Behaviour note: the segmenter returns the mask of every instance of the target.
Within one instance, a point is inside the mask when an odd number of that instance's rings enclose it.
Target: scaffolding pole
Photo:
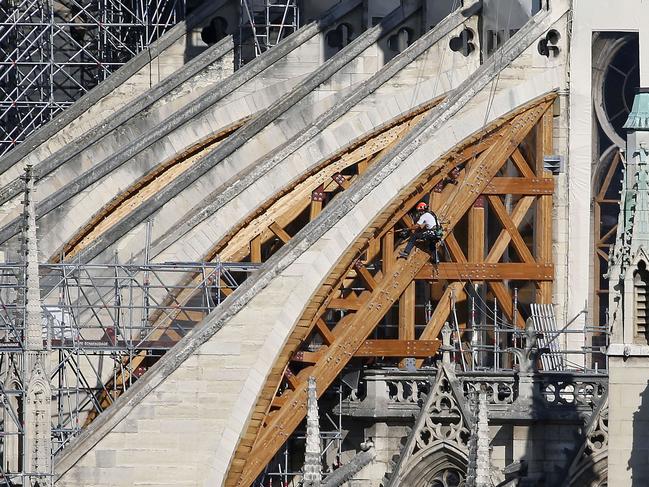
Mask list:
[[[241,66],[276,45],[299,28],[299,10],[297,0],[241,0],[239,34],[240,42],[238,58],[238,65]]]
[[[220,303],[224,289],[233,290],[259,267],[255,264],[239,263],[217,262],[118,264],[83,264],[76,262],[39,265],[41,287],[41,324],[43,349],[48,350],[51,363],[50,381],[52,392],[52,455],[56,455],[80,432],[91,414],[97,414],[107,407],[134,382],[160,357],[213,310],[216,303]],[[26,264],[22,262],[0,264],[0,408],[3,433],[0,437],[3,470],[0,479],[17,484],[28,477],[20,449],[25,432],[21,415],[26,395],[24,364],[27,351],[25,346],[26,286]],[[179,303],[175,297],[182,293],[191,297]],[[185,277],[198,275],[203,277],[197,281]]]
[[[54,118],[137,54],[145,49],[168,29],[185,17],[185,0],[7,0],[0,2],[0,156],[22,142],[34,131]]]

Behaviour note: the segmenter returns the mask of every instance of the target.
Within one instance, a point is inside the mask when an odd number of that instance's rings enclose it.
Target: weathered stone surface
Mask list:
[[[53,120],[35,132],[22,144],[0,159],[0,184],[4,185],[20,172],[24,163],[28,161],[35,164],[58,150],[93,128],[99,125],[122,106],[165,78],[169,74],[182,66],[186,61],[188,37],[192,30],[205,23],[227,1],[219,0],[214,2],[206,2],[184,21],[180,22],[146,50],[140,53],[110,77]],[[170,72],[165,74],[156,72],[161,64]]]
[[[132,133],[127,144],[111,149],[110,145],[99,151],[96,158],[89,158],[87,150],[68,162],[64,154],[62,160],[52,161],[51,168],[57,168],[57,173],[39,184],[41,203],[36,210],[45,241],[60,244],[78,227],[78,223],[87,219],[103,205],[161,162],[171,159],[198,141],[259,110],[269,106],[301,80],[294,72],[284,72],[284,67],[299,68],[301,77],[309,73],[322,63],[320,56],[300,63],[286,58],[288,53],[308,47],[312,42],[321,47],[323,29],[359,5],[359,0],[348,0],[338,5],[319,21],[305,26],[274,49],[252,61],[232,75],[211,87],[198,99],[181,108],[161,122],[145,129],[141,134]],[[5,215],[5,226],[0,232],[0,241],[17,233],[17,220],[8,221],[16,215],[10,211],[15,202],[4,205]],[[247,94],[255,103],[242,103],[241,94]],[[74,215],[69,212],[75,208],[84,215]],[[55,210],[56,214],[47,218],[42,217]],[[51,249],[42,249],[45,254]],[[72,218],[76,223],[68,224]],[[101,181],[108,183],[101,187]]]
[[[264,108],[235,133],[201,158],[189,169],[177,177],[143,205],[139,207],[94,242],[81,258],[86,260],[109,242],[123,235],[135,225],[164,206],[166,211],[174,220],[159,223],[155,228],[173,228],[177,217],[199,202],[201,196],[209,193],[251,165],[262,156],[275,148],[336,103],[350,87],[350,78],[345,74],[345,70],[353,70],[366,79],[375,72],[364,72],[363,60],[378,56],[377,41],[388,35],[404,21],[416,12],[416,8],[396,10],[379,25],[363,33],[348,46],[299,82],[295,78],[281,93],[270,93],[258,104]],[[56,214],[41,219],[41,227],[46,233],[50,228],[52,232],[52,244],[65,240],[78,225],[78,221],[87,219],[93,212],[109,201],[93,190],[89,196],[74,198],[62,208],[58,208]],[[175,149],[174,155],[182,151],[188,140],[199,140],[210,131],[201,118],[187,121],[190,133],[177,131],[165,136]],[[132,181],[137,179],[137,174],[130,170],[132,163],[119,169],[122,177],[117,178],[117,186],[121,180]],[[212,106],[209,113],[217,119],[225,114],[219,106]],[[145,153],[160,160],[160,154],[154,150],[155,144]],[[93,184],[93,188],[108,186],[100,182]],[[260,97],[264,92],[257,90],[251,96]],[[240,107],[240,99],[230,104],[234,107]],[[233,122],[241,118],[243,114],[228,122]],[[279,94],[283,95],[277,99],[271,96]],[[150,166],[151,161],[147,159],[145,165]],[[110,184],[111,193],[116,185]],[[211,127],[224,125],[217,123]],[[334,81],[334,90],[330,85]],[[324,99],[317,101],[324,94]],[[49,247],[53,252],[56,247]]]
[[[90,479],[98,486],[112,484],[130,485],[134,477],[146,470],[150,482],[160,485],[176,484],[178,478],[191,479],[195,485],[220,485],[239,437],[267,374],[304,307],[321,282],[325,272],[303,275],[292,267],[317,262],[329,269],[379,212],[389,204],[398,190],[415,179],[434,160],[464,138],[479,130],[487,122],[540,95],[563,87],[562,79],[564,56],[548,59],[535,57],[535,40],[557,21],[565,25],[564,11],[553,10],[551,14],[539,16],[511,39],[500,55],[488,62],[455,91],[410,134],[362,176],[352,190],[342,194],[328,206],[324,212],[263,266],[255,277],[247,281],[197,328],[193,330],[91,426],[58,460],[59,485],[74,485]],[[180,395],[186,406],[175,411],[187,419],[186,428],[174,432],[179,447],[161,452],[137,448],[139,436],[150,441],[167,434],[166,425],[179,423],[173,416],[156,416],[148,420],[151,433],[122,434],[113,429],[123,420],[145,421],[142,416],[161,395],[178,387],[174,382],[183,375],[186,366],[197,362],[209,373],[225,370],[237,370],[229,382],[228,392],[207,412],[205,404],[196,404],[195,397],[202,393],[204,380],[188,380],[188,394]],[[124,457],[114,468],[99,468],[93,455],[89,454],[93,447],[101,450],[119,448]],[[202,347],[211,341],[240,342],[243,346],[229,355],[205,355]],[[500,81],[493,90],[490,82],[499,75]],[[210,435],[195,435],[199,427]],[[173,477],[165,468],[176,467]],[[161,432],[156,434],[156,422]],[[522,76],[521,66],[527,67]]]

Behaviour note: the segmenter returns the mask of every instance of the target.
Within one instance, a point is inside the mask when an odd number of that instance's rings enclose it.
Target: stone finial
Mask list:
[[[309,377],[308,381],[307,396],[307,420],[306,443],[304,470],[304,480],[303,485],[306,487],[320,487],[322,482],[321,457],[321,447],[319,425],[319,416],[316,387],[316,381],[314,377]]]
[[[473,418],[470,430],[470,434],[468,442],[468,459],[466,480],[465,483],[466,487],[476,487],[478,455],[478,422],[477,420],[479,404],[476,390],[475,389],[470,392],[470,408]]]
[[[486,387],[483,383],[478,391],[474,390],[472,393],[472,409],[475,417],[475,421],[471,429],[471,436],[469,442],[469,459],[467,471],[466,487],[493,487],[491,481],[490,450],[490,437],[488,421],[488,403]]]
[[[452,331],[450,327],[448,322],[445,323],[441,331],[442,337],[442,345],[443,359],[443,363],[450,364],[451,360],[450,358],[450,354],[454,349],[451,344],[451,339]]]

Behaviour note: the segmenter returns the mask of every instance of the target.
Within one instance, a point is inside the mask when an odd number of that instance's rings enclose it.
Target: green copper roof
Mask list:
[[[633,104],[633,107],[625,124],[624,123],[624,128],[631,131],[649,131],[649,88],[639,88],[636,93]]]

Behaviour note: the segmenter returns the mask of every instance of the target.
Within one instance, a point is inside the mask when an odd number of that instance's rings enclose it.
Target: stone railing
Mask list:
[[[485,390],[491,418],[505,419],[528,415],[541,416],[560,416],[566,419],[576,418],[584,413],[589,413],[599,405],[606,395],[608,376],[601,374],[595,374],[540,372],[534,375],[532,383],[534,394],[533,404],[519,398],[520,377],[513,371],[500,372],[457,372],[457,376],[465,400],[468,401],[474,392]],[[350,391],[347,387],[341,410],[344,415],[380,417],[400,417],[409,416],[418,412],[438,373],[433,369],[411,372],[392,369],[368,369],[362,373],[358,388]]]
[[[598,405],[605,398],[607,389],[607,376],[599,374],[575,374],[557,373],[547,372],[549,373],[538,374],[538,387],[540,392],[539,396],[543,401],[544,405],[549,408],[577,408],[581,409],[585,408],[592,409]]]
[[[363,372],[358,388],[354,389],[345,388],[346,392],[343,399],[342,410],[343,414],[348,414],[352,416],[362,416],[368,414],[374,417],[397,417],[410,416],[418,411],[425,395],[429,392],[431,383],[435,380],[436,370],[411,372],[394,369],[368,369]]]
[[[480,392],[481,388],[485,389],[489,406],[505,406],[513,404],[517,397],[517,382],[514,373],[503,372],[498,374],[457,374],[463,386],[463,393],[467,399],[475,392]]]
[[[406,403],[419,404],[422,394],[426,394],[430,389],[430,380],[413,378],[407,378],[405,379],[391,379],[386,381],[388,389],[388,396],[390,401],[398,403]]]

